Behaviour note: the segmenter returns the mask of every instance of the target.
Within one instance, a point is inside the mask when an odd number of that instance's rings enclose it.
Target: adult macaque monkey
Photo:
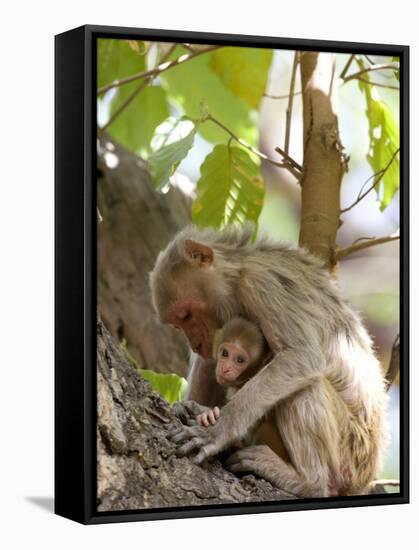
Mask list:
[[[215,332],[235,316],[246,317],[260,327],[274,358],[245,384],[225,406],[216,424],[207,428],[199,425],[185,426],[172,435],[173,441],[180,444],[179,452],[186,455],[198,450],[194,459],[197,464],[222,450],[235,441],[243,439],[267,412],[275,413],[281,437],[289,456],[289,463],[263,444],[238,450],[228,459],[232,471],[252,471],[291,493],[302,496],[323,496],[364,493],[376,475],[385,439],[384,415],[386,396],[379,364],[373,353],[370,339],[358,316],[342,299],[318,260],[303,250],[270,243],[263,239],[252,242],[253,227],[228,227],[221,232],[188,227],[178,234],[159,256],[151,276],[151,285],[154,304],[162,322],[171,324],[184,332],[193,350],[204,359],[211,358]],[[209,397],[217,381],[207,376],[207,387],[200,386],[201,371],[214,369],[198,361],[192,369],[190,397],[198,394],[202,404],[211,405]]]

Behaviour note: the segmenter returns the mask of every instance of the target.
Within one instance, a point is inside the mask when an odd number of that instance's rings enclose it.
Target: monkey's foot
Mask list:
[[[226,468],[232,472],[235,473],[241,472],[252,473],[265,479],[275,485],[276,481],[271,473],[278,468],[275,467],[278,461],[278,457],[272,449],[266,445],[254,445],[239,450],[230,455],[225,464]]]

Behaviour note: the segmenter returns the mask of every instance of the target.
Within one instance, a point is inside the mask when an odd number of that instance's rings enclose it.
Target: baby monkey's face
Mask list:
[[[224,342],[218,347],[217,356],[216,378],[218,383],[221,385],[230,385],[235,382],[240,375],[249,367],[250,358],[248,353],[238,340],[233,342]]]

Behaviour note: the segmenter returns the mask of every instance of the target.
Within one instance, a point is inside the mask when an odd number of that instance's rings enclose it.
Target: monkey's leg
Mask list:
[[[345,427],[338,424],[344,421],[344,417],[338,415],[338,403],[334,390],[326,380],[320,380],[309,388],[284,401],[276,409],[277,424],[286,448],[289,454],[290,460],[301,480],[301,488],[296,492],[302,496],[326,497],[337,493],[340,481],[340,433]]]
[[[293,467],[278,456],[271,448],[266,445],[253,445],[255,446],[246,447],[235,452],[228,458],[225,464],[228,469],[234,473],[243,472],[249,472],[257,475],[272,483],[272,485],[297,496],[310,496],[305,494],[305,482]]]

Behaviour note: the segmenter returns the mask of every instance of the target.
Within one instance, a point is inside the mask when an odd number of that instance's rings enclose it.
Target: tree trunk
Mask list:
[[[311,252],[321,258],[330,270],[336,265],[336,236],[339,225],[340,207],[340,185],[347,166],[347,158],[344,154],[339,135],[336,102],[337,80],[335,73],[335,54],[312,52],[302,52],[300,57],[303,98],[303,116],[304,158],[303,165],[301,222],[299,243]]]
[[[101,321],[97,323],[97,395],[98,399],[97,442],[97,503],[98,511],[132,510],[136,509],[270,501],[276,501],[295,497],[273,487],[264,480],[248,476],[239,479],[224,469],[218,460],[212,459],[202,466],[195,465],[189,457],[179,458],[175,455],[176,446],[167,439],[167,430],[179,421],[174,416],[169,405],[153,391],[149,385],[128,362]]]
[[[181,228],[190,222],[190,206],[184,195],[177,189],[172,189],[165,195],[157,193],[153,189],[149,174],[143,161],[105,137],[101,142],[98,157],[97,203],[102,220],[98,225],[98,274],[98,306],[103,322],[117,341],[125,340],[128,350],[142,368],[148,368],[158,372],[174,372],[181,375],[186,375],[188,364],[188,352],[184,338],[171,328],[161,325],[156,319],[151,302],[148,280],[149,273],[153,268],[157,255]]]

